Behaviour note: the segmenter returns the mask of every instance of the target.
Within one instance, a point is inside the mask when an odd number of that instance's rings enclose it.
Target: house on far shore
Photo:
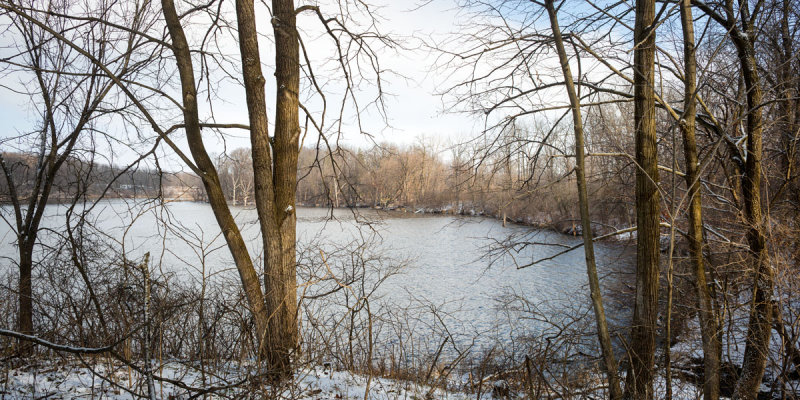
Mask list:
[[[163,188],[163,195],[165,199],[176,201],[207,201],[205,190],[201,187],[191,185],[176,185],[172,186],[167,186]]]

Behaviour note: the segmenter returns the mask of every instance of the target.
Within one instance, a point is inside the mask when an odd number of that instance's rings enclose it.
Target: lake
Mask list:
[[[299,207],[297,211],[299,259],[301,263],[299,282],[303,286],[303,271],[320,275],[321,253],[332,266],[330,272],[346,271],[350,253],[357,248],[367,261],[368,276],[360,283],[370,287],[388,271],[392,272],[371,295],[373,307],[396,312],[393,318],[402,318],[408,329],[424,337],[427,331],[439,333],[446,329],[455,342],[485,348],[514,338],[527,330],[548,329],[548,318],[558,320],[561,307],[585,313],[588,308],[588,285],[582,248],[523,269],[517,267],[553,254],[581,242],[580,238],[513,224],[505,226],[492,218],[386,212],[367,209],[349,210]],[[210,208],[206,203],[174,202],[164,207],[153,204],[114,200],[97,203],[89,214],[89,219],[132,260],[149,251],[154,270],[176,273],[187,279],[233,275],[235,270]],[[610,275],[604,282],[605,288],[612,288],[618,279],[631,271],[636,256],[630,247],[615,243],[600,242],[595,247],[601,276]],[[259,254],[261,249],[255,210],[251,208],[233,208],[252,253]],[[13,273],[14,239],[9,227],[4,224],[0,227],[0,253],[8,256],[0,261],[0,271]],[[54,205],[49,207],[43,224],[55,232],[63,231],[63,216],[67,207]],[[625,323],[630,313],[627,307],[611,305],[606,308],[611,322]],[[516,251],[502,251],[509,239],[530,244]],[[415,309],[426,316],[408,320]],[[306,294],[314,294],[314,285],[307,285]],[[41,239],[44,244],[52,240],[45,232]]]

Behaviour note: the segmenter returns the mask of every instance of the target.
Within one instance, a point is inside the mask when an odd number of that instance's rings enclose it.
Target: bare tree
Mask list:
[[[637,252],[635,298],[629,354],[630,362],[625,388],[627,398],[653,399],[653,391],[655,343],[658,307],[660,232],[660,204],[655,105],[655,77],[654,68],[656,45],[655,0],[637,0],[635,9],[636,15],[634,34],[634,120],[636,143],[636,182]]]
[[[758,4],[752,14],[748,2],[717,4],[697,2],[698,7],[730,33],[730,39],[737,51],[741,76],[746,92],[746,156],[742,180],[743,204],[745,219],[749,227],[746,235],[751,254],[752,268],[755,277],[751,306],[752,310],[746,340],[746,347],[741,376],[737,382],[734,398],[755,399],[758,394],[766,364],[772,320],[772,308],[769,302],[773,294],[774,274],[767,252],[765,232],[765,218],[763,214],[761,196],[763,140],[763,120],[762,115],[763,97],[756,58],[755,45],[756,34],[755,21],[762,9]]]
[[[234,206],[239,204],[247,206],[254,189],[254,179],[252,165],[251,151],[247,148],[237,148],[230,152],[230,154],[221,154],[215,157],[215,166],[219,173],[222,186],[227,198],[229,198]]]
[[[564,78],[564,83],[570,100],[575,138],[575,152],[576,162],[575,169],[580,211],[581,227],[584,244],[584,251],[596,324],[603,360],[603,365],[609,384],[610,399],[622,399],[622,393],[617,373],[618,368],[607,324],[595,259],[591,218],[589,212],[589,201],[587,192],[585,170],[585,159],[583,123],[579,98],[574,83],[556,12],[556,8],[552,0],[546,0],[544,6],[547,10],[553,36]]]
[[[212,208],[233,255],[255,320],[261,355],[267,361],[267,374],[277,381],[293,375],[292,358],[296,356],[298,337],[296,280],[296,222],[295,207],[301,132],[299,123],[300,101],[301,40],[296,24],[297,15],[305,11],[318,15],[323,27],[333,38],[340,53],[337,61],[344,70],[348,88],[353,78],[346,52],[340,45],[340,38],[333,33],[334,29],[361,45],[360,49],[374,59],[365,38],[352,33],[336,17],[327,19],[317,5],[295,8],[293,0],[273,0],[271,8],[275,55],[276,110],[273,136],[269,135],[264,77],[262,71],[255,9],[253,0],[236,1],[236,15],[242,71],[241,76],[246,95],[255,185],[255,199],[264,251],[264,285],[262,290],[251,258],[225,200],[220,181],[203,143],[197,100],[196,81],[193,70],[193,61],[180,16],[171,0],[163,0],[162,7],[172,41],[173,50],[180,74],[184,109],[184,125],[192,154],[207,190]],[[319,90],[309,60],[306,55],[306,63],[314,86]],[[314,121],[315,129],[324,136],[322,121]],[[313,117],[303,108],[308,120]]]
[[[687,236],[695,277],[695,285],[698,297],[698,313],[703,344],[704,370],[704,381],[703,392],[705,400],[715,400],[719,398],[720,366],[722,345],[720,324],[708,282],[703,252],[704,243],[699,163],[696,135],[696,98],[697,94],[696,73],[697,67],[694,30],[691,4],[689,0],[682,0],[680,6],[681,21],[683,33],[684,59],[684,103],[683,118],[680,122],[680,127],[683,138],[683,146],[685,162],[685,178],[688,189],[689,205],[689,227]]]
[[[80,193],[86,193],[87,185],[64,183],[65,166],[82,162],[80,157],[92,164],[95,158],[93,153],[98,134],[104,131],[97,122],[116,109],[125,107],[124,98],[121,103],[113,82],[102,74],[99,67],[82,59],[76,50],[62,41],[53,41],[49,30],[70,36],[70,40],[97,54],[99,58],[122,79],[134,78],[143,65],[131,62],[131,56],[142,40],[131,35],[114,36],[102,29],[96,29],[99,24],[95,21],[89,21],[84,34],[73,30],[58,17],[51,18],[47,29],[11,12],[5,12],[3,16],[9,23],[3,28],[17,38],[8,56],[1,59],[6,79],[14,80],[19,79],[38,114],[37,126],[32,131],[4,140],[4,146],[24,145],[22,159],[10,159],[8,152],[0,155],[0,163],[7,193],[4,199],[11,203],[13,210],[12,216],[1,215],[17,235],[19,280],[18,331],[24,334],[34,334],[34,303],[32,285],[32,271],[36,263],[34,256],[46,207],[52,201],[62,201],[80,197]],[[80,3],[74,4],[31,1],[14,5],[23,11],[46,7],[52,15],[66,14],[88,6]],[[145,23],[138,14],[130,23],[134,25]],[[91,174],[93,170],[89,164],[80,174]],[[30,347],[23,346],[22,351],[26,354],[30,352]],[[92,176],[78,177],[78,179],[97,179]],[[107,188],[95,194],[102,196]]]

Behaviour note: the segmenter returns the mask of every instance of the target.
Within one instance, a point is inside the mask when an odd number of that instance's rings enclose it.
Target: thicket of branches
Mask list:
[[[420,139],[418,144],[406,146],[382,144],[363,149],[338,147],[326,152],[303,148],[299,154],[297,197],[298,205],[322,207],[366,207],[451,214],[490,215],[521,223],[562,228],[578,220],[575,197],[574,178],[570,178],[571,160],[559,149],[546,149],[535,162],[536,145],[513,143],[520,139],[529,140],[537,135],[535,128],[523,126],[511,128],[503,135],[509,147],[489,154],[485,147],[474,144],[436,144],[434,139]],[[631,177],[623,172],[630,164],[630,160],[615,158],[596,158],[589,162],[588,173],[591,193],[599,205],[593,213],[597,231],[608,231],[629,226],[635,217],[632,212],[633,198],[627,190]],[[217,161],[226,198],[233,204],[252,205],[253,193],[252,167],[247,161],[247,149],[240,148],[232,151],[230,155],[218,155]],[[610,141],[599,132],[592,139],[591,148],[604,148],[600,141]],[[559,138],[563,138],[567,126],[557,127]]]
[[[604,356],[611,397],[653,398],[657,393],[672,397],[672,380],[676,367],[684,380],[693,375],[706,399],[716,399],[722,394],[747,399],[757,397],[766,370],[771,393],[795,397],[794,355],[798,337],[787,327],[785,317],[797,314],[794,301],[776,294],[793,285],[786,277],[796,268],[798,197],[798,55],[798,3],[793,1],[692,1],[662,2],[639,0],[635,4],[594,2],[462,1],[472,15],[465,33],[434,45],[443,52],[439,66],[460,73],[444,95],[464,110],[486,116],[487,130],[481,138],[493,154],[534,142],[535,157],[553,157],[542,150],[555,147],[574,162],[564,172],[575,172],[573,184],[591,186],[593,163],[620,162],[616,179],[630,185],[623,191],[611,185],[612,193],[632,193],[635,219],[629,222],[638,234],[634,313],[627,352],[624,394],[613,386],[618,372],[610,353]],[[687,360],[673,360],[672,346],[682,334],[696,334],[702,346],[700,366],[687,367]],[[508,127],[533,120],[547,127],[544,138],[527,136],[506,142]],[[575,131],[574,139],[563,139],[558,128],[567,124]],[[592,209],[605,198],[588,195]],[[659,375],[667,385],[661,390],[653,389]],[[775,333],[781,338],[781,346],[770,345]]]
[[[448,38],[427,43],[439,55],[437,68],[448,76],[443,96],[450,106],[485,118],[485,130],[470,140],[442,149],[424,142],[408,148],[345,149],[334,145],[344,130],[364,131],[358,116],[368,107],[385,114],[379,51],[398,44],[382,34],[369,6],[359,0],[324,3],[275,0],[269,5],[252,2],[59,2],[1,1],[3,31],[15,39],[0,59],[8,89],[29,99],[35,122],[2,142],[3,201],[2,216],[15,235],[16,255],[4,259],[2,356],[12,360],[42,351],[101,355],[136,371],[144,385],[129,390],[154,397],[154,354],[190,360],[203,379],[193,392],[274,388],[291,381],[299,367],[333,358],[339,366],[373,375],[377,371],[447,386],[447,376],[460,364],[470,365],[468,389],[480,394],[487,379],[510,378],[515,390],[530,397],[599,394],[614,398],[672,397],[675,378],[694,382],[706,398],[756,399],[765,383],[771,396],[797,397],[800,368],[798,296],[800,118],[799,2],[792,0],[583,2],[465,0],[460,3],[470,22]],[[418,339],[406,323],[420,315],[372,302],[372,292],[398,266],[368,252],[368,240],[332,250],[324,247],[297,248],[296,205],[400,207],[482,212],[539,224],[570,220],[582,235],[590,286],[586,301],[552,314],[521,296],[505,298],[510,323],[543,319],[552,329],[520,335],[514,345],[476,355],[456,346],[444,367],[439,356],[452,338],[434,307],[429,320],[442,336],[438,348]],[[144,163],[158,170],[167,151],[200,179],[221,232],[218,245],[193,229],[173,222],[157,192],[152,204],[159,228],[192,245],[198,258],[191,283],[159,270],[160,257],[129,248],[95,226],[97,201]],[[608,330],[603,305],[610,293],[601,289],[592,249],[597,224],[614,233],[635,233],[637,252],[631,295],[633,316],[629,326]],[[248,121],[224,121],[217,117],[222,89],[228,84],[244,92]],[[255,204],[258,252],[251,252],[232,204]],[[212,156],[215,140],[235,131],[249,132],[252,147]],[[224,250],[236,274],[217,274],[205,268],[209,254]],[[514,237],[492,249],[492,255],[516,254],[539,242]],[[134,159],[121,169],[101,171],[105,188],[93,187],[99,164],[114,165],[122,146]],[[405,346],[377,355],[374,340],[391,331]],[[47,204],[58,199],[63,230],[43,225]],[[253,367],[242,380],[222,374],[225,362]],[[317,139],[312,149],[302,147],[309,134]],[[133,220],[144,214],[140,209],[128,209]]]

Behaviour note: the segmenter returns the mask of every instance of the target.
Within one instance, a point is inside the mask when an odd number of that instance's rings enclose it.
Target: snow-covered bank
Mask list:
[[[179,382],[179,385],[155,380],[155,398],[161,399],[222,398],[271,398],[299,400],[325,400],[368,399],[383,400],[406,399],[445,399],[456,400],[477,399],[477,393],[446,391],[414,382],[361,375],[346,371],[332,371],[322,366],[298,370],[294,382],[277,393],[257,389],[242,382],[243,371],[235,369],[215,370],[204,375],[198,370],[178,362],[169,362],[156,368],[156,376]],[[143,377],[123,366],[118,365],[111,367],[103,363],[92,366],[75,361],[74,362],[47,363],[26,365],[4,371],[0,381],[0,400],[52,399],[101,399],[122,400],[147,398],[147,387]],[[696,399],[700,394],[699,390],[689,383],[673,379],[673,400]],[[488,383],[479,398],[486,400],[505,398],[527,398],[527,393],[499,392],[492,383]],[[655,383],[656,394],[663,394],[665,389],[664,377],[658,377]],[[592,396],[592,392],[583,392],[574,398],[583,398],[587,395]],[[548,393],[546,398],[559,398],[556,393]],[[595,393],[601,399],[604,393]],[[179,387],[180,384],[192,389]],[[205,392],[201,388],[212,389]]]
[[[339,399],[448,399],[459,400],[468,398],[465,393],[449,392],[410,382],[355,374],[347,371],[332,371],[322,366],[298,370],[294,382],[281,389],[279,394],[254,388],[243,382],[246,371],[234,368],[214,369],[205,373],[179,362],[168,362],[155,368],[155,397],[159,399],[189,399],[204,395],[208,398],[274,398],[304,400]],[[29,364],[2,371],[0,378],[0,400],[44,399],[104,399],[123,400],[147,397],[147,386],[144,377],[122,365],[109,366],[106,362],[93,365],[73,361],[69,362]]]

